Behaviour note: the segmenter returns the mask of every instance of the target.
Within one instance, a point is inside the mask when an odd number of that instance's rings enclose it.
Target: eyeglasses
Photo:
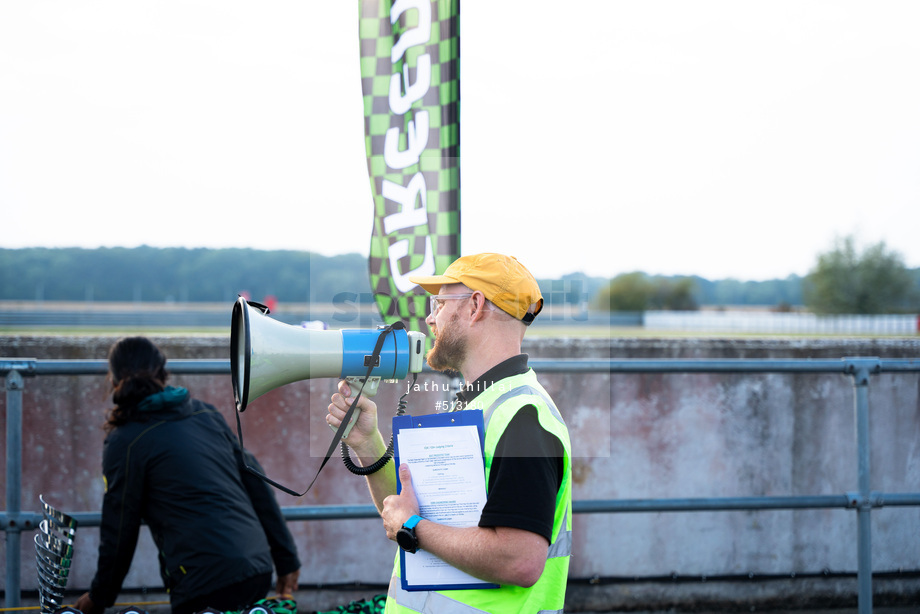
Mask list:
[[[430,309],[431,315],[435,315],[442,305],[442,301],[450,299],[466,299],[471,297],[474,293],[466,293],[462,294],[440,295],[430,295]]]

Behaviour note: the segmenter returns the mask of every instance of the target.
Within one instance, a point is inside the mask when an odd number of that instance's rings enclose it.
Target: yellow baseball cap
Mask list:
[[[487,299],[507,313],[529,325],[543,308],[543,298],[536,280],[530,272],[514,257],[493,253],[481,253],[476,255],[464,256],[451,263],[442,275],[430,276],[410,276],[408,280],[419,285],[430,294],[438,294],[441,285],[460,283],[473,290],[481,291]],[[534,312],[528,313],[532,304],[536,305]]]

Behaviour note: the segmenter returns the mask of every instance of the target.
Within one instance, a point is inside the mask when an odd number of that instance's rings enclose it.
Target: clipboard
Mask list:
[[[422,517],[445,524],[457,526],[476,526],[469,521],[475,516],[476,523],[486,499],[484,460],[484,422],[482,410],[464,410],[419,416],[403,415],[393,417],[395,470],[405,461],[413,471],[413,483],[416,487]],[[399,549],[401,587],[407,591],[451,590],[499,588],[498,584],[482,581],[451,566],[424,550],[409,554]],[[397,493],[401,491],[401,484],[397,478]]]

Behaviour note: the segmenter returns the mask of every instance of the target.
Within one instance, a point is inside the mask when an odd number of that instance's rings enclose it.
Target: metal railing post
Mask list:
[[[868,393],[870,375],[881,371],[880,359],[862,359],[844,359],[848,362],[847,371],[853,378],[855,405],[855,425],[857,445],[858,469],[857,519],[857,547],[858,569],[857,573],[858,591],[858,614],[871,614],[873,606],[872,579],[871,522],[871,513],[873,505],[871,493],[869,412]]]
[[[11,608],[20,606],[21,570],[21,527],[17,518],[21,511],[22,441],[23,378],[17,370],[11,370],[6,377],[6,399],[7,413],[6,436],[7,449],[6,454],[6,509],[10,519],[6,531],[6,560],[5,607]]]

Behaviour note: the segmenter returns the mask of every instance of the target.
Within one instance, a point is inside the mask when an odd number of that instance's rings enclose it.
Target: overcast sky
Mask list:
[[[762,1],[463,0],[461,18],[462,252],[499,251],[516,255],[540,278],[578,271],[610,277],[628,271],[758,280],[806,273],[837,236],[855,235],[862,246],[883,241],[914,268],[920,261],[920,1],[768,0]],[[357,32],[358,6],[355,0],[244,2],[240,0],[75,1],[0,2],[0,247],[128,246],[243,247],[368,254],[373,204],[365,162]]]

